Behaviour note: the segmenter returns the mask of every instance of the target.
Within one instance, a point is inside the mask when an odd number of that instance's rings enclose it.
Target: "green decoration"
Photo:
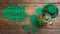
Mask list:
[[[37,26],[38,19],[36,15],[35,17],[34,13],[33,15],[31,15],[30,19],[32,27],[33,26]]]
[[[48,7],[48,12],[51,13],[55,13],[59,10],[58,9],[56,6],[52,5]]]
[[[38,32],[38,29],[37,28],[33,28],[32,31],[34,33]]]
[[[8,17],[8,13],[7,10],[3,10],[3,17],[6,18]]]
[[[42,21],[41,20],[38,24],[38,26],[42,28],[43,27],[47,24],[46,23]]]
[[[46,12],[47,12],[48,5],[45,5],[42,10],[43,14]]]
[[[36,9],[36,13],[39,15],[43,14],[42,9],[43,8],[39,7]]]
[[[27,30],[29,30],[29,25],[25,24],[23,28],[24,28],[25,32]]]
[[[43,18],[40,18],[38,24],[38,26],[42,28],[42,27],[46,25],[46,22],[43,22]]]
[[[55,5],[51,4],[48,4],[47,6],[46,4],[42,10],[43,11],[50,13],[52,18],[55,18],[58,14],[58,9]],[[55,16],[52,16],[53,15]]]
[[[8,6],[8,7],[4,9],[2,13],[4,18],[8,18],[9,22],[23,22],[26,17],[27,17],[27,13],[25,11],[25,6]]]
[[[54,5],[51,4],[50,6],[49,4],[48,11],[51,15],[52,18],[55,18],[58,14],[58,8]]]
[[[57,17],[58,13],[57,11],[56,13],[52,14],[51,15],[52,19],[53,18]]]

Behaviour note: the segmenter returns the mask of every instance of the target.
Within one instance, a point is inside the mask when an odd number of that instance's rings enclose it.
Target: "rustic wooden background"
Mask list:
[[[53,19],[52,20],[54,24],[52,25],[54,26],[47,25],[49,26],[45,26],[45,27],[41,29],[39,27],[39,31],[35,34],[60,34],[60,0],[0,0],[0,34],[33,34],[31,30],[27,31],[24,31],[23,29],[23,25],[26,24],[30,24],[30,23],[29,19],[31,14],[35,14],[35,9],[38,7],[42,7],[47,4],[50,3],[52,3],[58,7],[59,13],[57,17]],[[3,18],[2,15],[2,10],[9,5],[22,5],[26,6],[26,12],[27,12],[29,16],[25,19],[25,21],[21,23],[19,22],[14,23],[8,22],[8,19],[7,18]]]

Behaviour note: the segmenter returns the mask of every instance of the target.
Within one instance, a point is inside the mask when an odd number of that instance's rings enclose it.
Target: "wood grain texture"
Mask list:
[[[11,4],[19,4],[23,3],[28,4],[32,4],[36,3],[34,4],[46,3],[60,3],[60,0],[0,0],[0,4],[2,1],[2,3]]]
[[[38,7],[42,7],[42,9],[44,5],[47,5],[45,4],[17,4],[20,5],[25,5],[26,7],[25,11],[27,12],[28,16],[25,20],[24,22],[20,23],[21,25],[23,23],[24,24],[28,23],[29,25],[30,21],[29,19],[31,14],[36,14],[35,11],[36,8]],[[60,21],[60,16],[59,18],[60,14],[60,9],[59,11],[59,13],[57,17],[52,20],[54,23],[58,23],[55,25],[54,26],[58,25]],[[3,18],[2,15],[2,10],[5,8],[1,9],[0,14],[1,22],[6,23],[4,22],[8,22],[8,19],[7,18]],[[53,4],[56,5],[58,8],[59,10],[60,8],[60,4]],[[15,24],[20,24],[18,22]],[[10,24],[9,22],[8,24]],[[1,6],[1,8],[2,8],[2,7]],[[13,22],[13,24],[14,24],[14,23]],[[53,26],[53,28],[54,28],[54,27]]]
[[[42,7],[43,9],[43,6],[47,5],[44,3],[48,3],[46,4],[51,3],[57,3],[53,5],[56,5],[58,7],[59,13],[57,17],[53,19],[52,20],[54,24],[53,25],[53,26],[48,25],[42,28],[43,29],[38,28],[39,30],[40,31],[36,33],[39,34],[60,34],[60,3],[59,5],[60,0],[27,0],[29,1],[25,0],[11,0],[13,1],[9,0],[0,0],[0,2],[2,5],[0,7],[0,34],[33,34],[31,30],[27,31],[24,31],[23,29],[23,25],[26,24],[30,24],[30,19],[29,21],[30,17],[31,14],[36,14],[35,11],[36,8],[38,7]],[[26,9],[25,9],[28,14],[28,16],[25,20],[25,21],[21,23],[22,22],[18,22],[12,23],[13,22],[8,22],[8,19],[7,18],[3,18],[2,15],[2,10],[9,5],[20,5],[18,6],[22,5],[26,6]],[[40,3],[41,3],[41,4],[40,5]]]

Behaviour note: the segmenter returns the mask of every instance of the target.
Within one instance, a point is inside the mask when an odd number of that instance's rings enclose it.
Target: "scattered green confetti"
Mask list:
[[[38,29],[37,28],[33,28],[32,31],[34,33],[38,32]]]
[[[42,9],[43,8],[39,7],[37,8],[36,9],[36,13],[39,15],[43,14]]]
[[[29,25],[25,24],[23,28],[24,28],[25,32],[27,30],[29,30]]]
[[[37,26],[38,19],[36,15],[35,17],[34,13],[33,15],[31,15],[30,19],[32,27],[33,26]]]

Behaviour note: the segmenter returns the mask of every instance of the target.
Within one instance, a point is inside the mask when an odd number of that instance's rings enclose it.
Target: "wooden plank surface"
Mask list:
[[[27,0],[29,1],[23,0],[25,1],[21,0],[11,0],[13,1],[9,0],[0,0],[0,2],[2,5],[0,7],[0,34],[33,34],[31,30],[27,31],[24,31],[23,29],[23,25],[26,24],[30,24],[30,20],[29,19],[31,14],[36,14],[35,11],[36,8],[38,7],[42,7],[42,9],[44,5],[45,6],[47,2],[47,4],[50,3],[57,3],[53,5],[56,5],[58,7],[59,11],[59,13],[57,17],[52,20],[54,24],[52,25],[54,26],[48,26],[50,25],[43,27],[45,28],[40,29],[41,28],[37,28],[39,29],[39,32],[36,33],[39,34],[60,34],[60,3],[59,5],[60,0]],[[24,22],[20,23],[21,22],[11,23],[13,22],[8,22],[8,19],[7,18],[3,18],[2,15],[2,10],[9,5],[25,5],[26,7],[26,12],[28,13],[28,17],[26,18]],[[41,4],[40,5],[40,3],[41,3]]]
[[[25,19],[25,21],[21,23],[20,24],[26,24],[26,23],[29,24],[30,22],[29,18],[30,18],[30,16],[31,14],[37,14],[35,13],[35,10],[37,7],[42,7],[47,4],[18,4],[18,5],[25,5],[26,6],[26,11],[28,15],[28,17]],[[60,10],[59,10],[59,13],[58,16],[52,20],[54,22],[55,25],[54,26],[57,26],[59,23],[60,22]],[[3,22],[3,23],[1,23],[2,25],[4,23],[7,22],[7,24],[10,24],[10,23],[8,23],[8,19],[2,17],[2,11],[3,9],[1,9],[1,11],[0,11],[0,18],[1,18],[1,22]],[[58,7],[58,9],[60,9],[60,4],[53,4],[56,5]],[[16,23],[15,24],[19,24],[18,22]],[[60,27],[57,27],[57,28],[60,28]],[[57,23],[56,25],[55,23]],[[30,8],[28,9],[28,8]],[[25,22],[27,22],[25,23]],[[55,28],[53,27],[53,28]],[[1,8],[2,8],[2,7]],[[29,22],[29,23],[28,22]],[[14,24],[14,23],[13,23]]]
[[[23,3],[30,4],[34,3],[32,4],[36,3],[34,4],[45,3],[60,3],[60,0],[0,0],[0,4],[2,1],[2,3],[13,4],[18,4]]]

